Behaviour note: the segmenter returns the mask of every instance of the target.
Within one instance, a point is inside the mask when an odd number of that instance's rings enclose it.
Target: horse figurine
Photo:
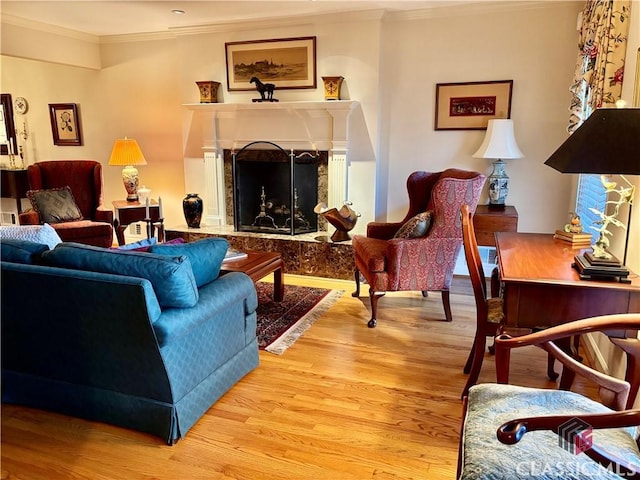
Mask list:
[[[273,94],[275,89],[275,85],[270,83],[262,83],[259,78],[255,77],[250,78],[250,83],[255,83],[256,89],[261,95],[261,99],[253,99],[253,102],[260,102],[264,101],[277,102],[278,100],[273,98]]]

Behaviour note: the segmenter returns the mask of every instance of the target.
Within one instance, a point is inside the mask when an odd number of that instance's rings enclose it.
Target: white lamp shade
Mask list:
[[[511,159],[515,159],[524,157],[516,142],[514,134],[513,121],[510,119],[493,119],[488,121],[488,125],[485,137],[483,142],[479,149],[473,155],[474,158]]]

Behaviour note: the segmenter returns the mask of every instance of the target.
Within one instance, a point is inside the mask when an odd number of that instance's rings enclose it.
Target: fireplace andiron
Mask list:
[[[337,229],[330,238],[334,242],[349,241],[351,238],[348,232],[354,228],[360,215],[351,208],[351,202],[346,202],[339,210],[335,208],[328,209],[326,205],[322,201],[314,207],[314,213],[321,215]]]

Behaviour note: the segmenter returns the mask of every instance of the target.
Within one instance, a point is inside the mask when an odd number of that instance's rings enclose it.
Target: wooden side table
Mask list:
[[[16,200],[17,210],[18,214],[22,213],[21,200],[22,198],[26,198],[26,193],[29,189],[28,177],[26,169],[1,169],[1,185],[0,190],[2,198],[12,198]]]
[[[156,227],[158,231],[158,241],[164,241],[164,231],[163,218],[160,218],[159,205],[157,201],[150,199],[149,212],[149,218],[146,218],[146,204],[139,202],[131,202],[124,200],[117,200],[112,202],[114,209],[114,227],[119,246],[125,244],[124,232],[128,225],[138,222],[147,221],[147,238],[153,237]]]
[[[518,214],[514,206],[506,206],[502,209],[491,208],[487,205],[477,205],[473,220],[474,228],[478,244],[484,246],[495,246],[495,232],[517,232]]]

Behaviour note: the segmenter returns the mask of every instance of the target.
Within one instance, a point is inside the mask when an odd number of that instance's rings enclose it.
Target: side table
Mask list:
[[[478,245],[487,246],[495,246],[495,232],[516,232],[518,223],[518,214],[514,206],[506,206],[500,209],[492,208],[487,205],[477,205],[473,220],[474,228]]]
[[[241,272],[247,274],[255,283],[270,273],[274,273],[274,301],[281,302],[284,295],[283,272],[283,261],[280,253],[272,252],[256,252],[248,251],[247,257],[223,261],[221,268],[221,272]]]
[[[1,186],[0,190],[2,198],[12,198],[16,200],[17,210],[18,214],[22,213],[21,199],[26,197],[26,193],[29,189],[28,177],[26,169],[1,169]]]
[[[147,238],[152,238],[155,234],[156,227],[158,231],[158,241],[164,242],[164,231],[163,218],[160,218],[159,203],[155,200],[150,199],[149,212],[149,218],[146,218],[146,204],[139,202],[131,202],[124,200],[116,200],[112,202],[114,209],[114,227],[119,246],[125,244],[124,232],[129,224],[143,221],[147,222],[147,226],[146,230]]]

